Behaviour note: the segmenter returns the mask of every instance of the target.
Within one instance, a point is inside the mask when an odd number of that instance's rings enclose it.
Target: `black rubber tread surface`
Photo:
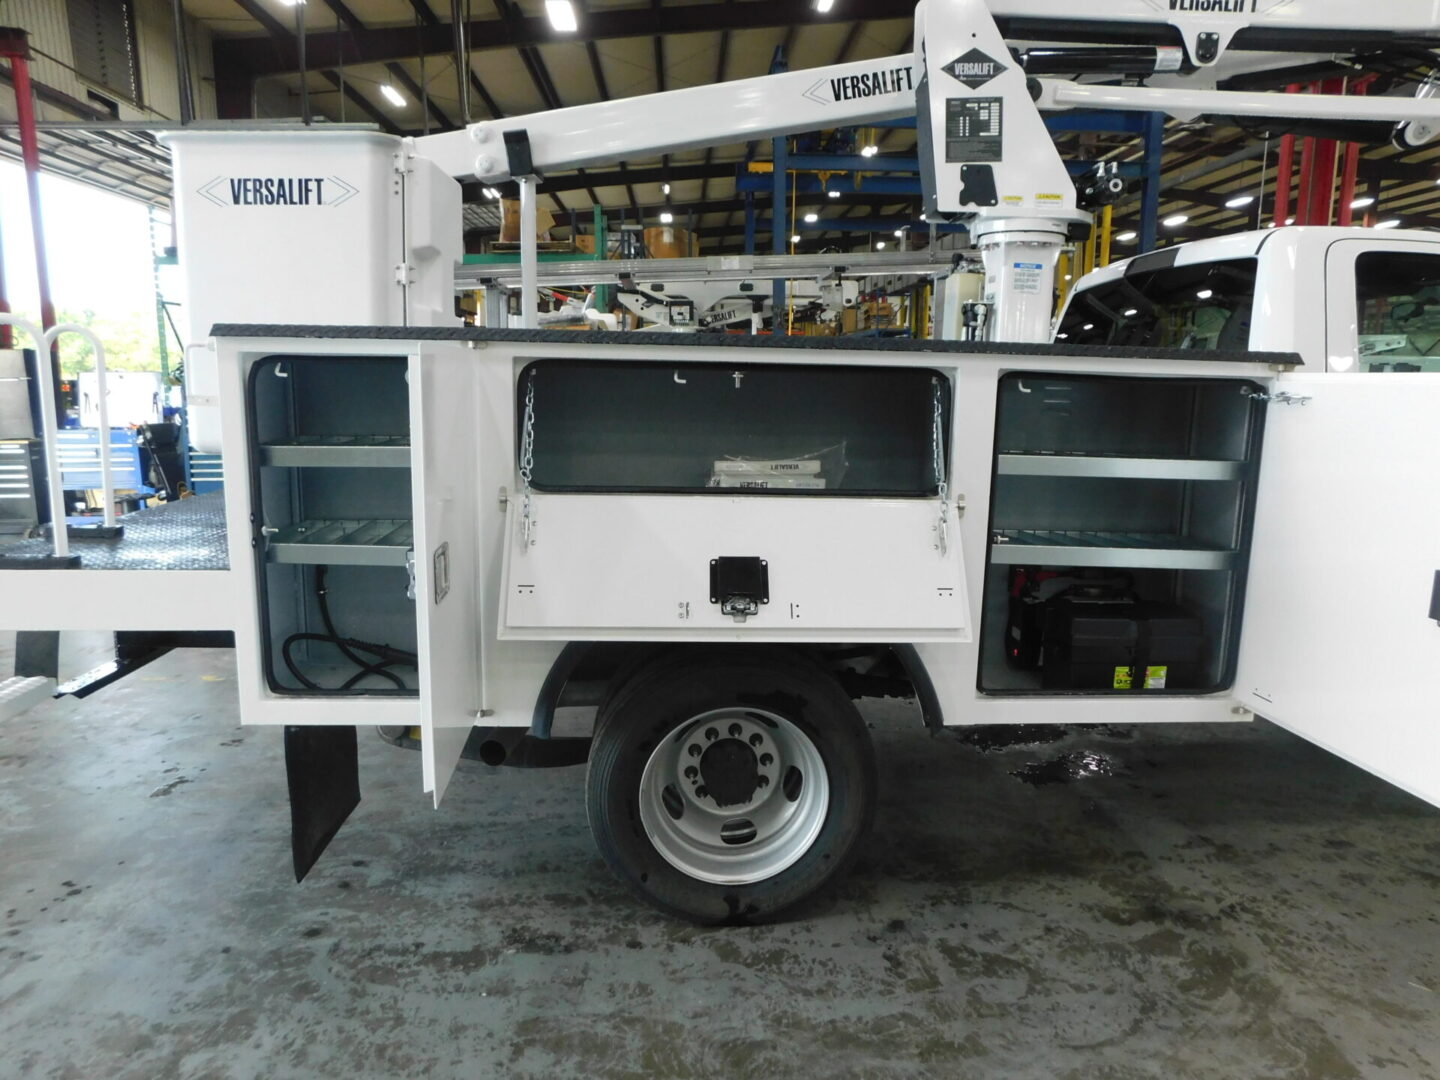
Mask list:
[[[1171,360],[1304,366],[1299,354],[1234,350],[1187,350],[1122,347],[863,338],[716,334],[680,334],[639,331],[627,333],[460,327],[396,327],[265,324],[216,324],[211,332],[215,337],[422,341],[466,341],[529,344],[605,345],[627,348],[653,346],[709,348],[788,349],[815,352],[897,353],[992,356],[1037,356],[1079,359]]]
[[[847,869],[872,821],[876,797],[876,769],[868,730],[850,699],[830,674],[800,654],[771,648],[720,648],[666,655],[636,674],[613,697],[597,722],[586,781],[587,814],[597,846],[612,870],[644,901],[670,914],[705,925],[752,923],[776,920],[825,889]],[[778,875],[749,885],[718,885],[690,879],[658,854],[643,830],[636,799],[644,767],[657,740],[691,717],[707,710],[737,704],[766,708],[785,716],[811,737],[825,762],[831,801],[825,823],[810,850]]]

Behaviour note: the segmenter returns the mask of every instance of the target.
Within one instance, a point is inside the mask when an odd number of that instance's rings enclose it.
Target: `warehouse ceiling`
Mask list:
[[[215,92],[222,117],[294,118],[308,111],[316,121],[368,122],[394,133],[417,134],[454,129],[463,123],[767,74],[779,60],[792,70],[893,55],[912,48],[912,10],[908,0],[836,0],[830,14],[816,13],[813,0],[576,0],[578,31],[556,32],[538,0],[314,0],[293,6],[280,0],[183,0],[185,9],[214,35]],[[611,219],[655,223],[666,208],[699,233],[706,254],[742,249],[745,200],[737,185],[748,161],[769,161],[769,143],[739,143],[545,177],[540,191],[563,232],[573,215],[588,226],[592,205],[602,205]],[[1162,241],[1187,240],[1254,227],[1273,206],[1279,132],[1245,131],[1221,119],[1166,124],[1161,215],[1187,215],[1186,224],[1162,230]],[[1372,221],[1399,216],[1407,226],[1440,227],[1440,145],[1404,152],[1391,147],[1379,128],[1364,132],[1357,195],[1375,197]],[[804,249],[862,247],[919,218],[918,195],[882,193],[860,176],[855,191],[834,199],[801,196],[785,214],[820,214],[819,226],[802,229]],[[114,187],[153,202],[156,185],[151,148],[144,145],[112,147],[110,159],[77,144],[87,138],[71,132],[46,138],[62,169],[82,160],[107,169]],[[1068,161],[1142,163],[1142,138],[1134,131],[1057,131],[1056,140]],[[1367,92],[1410,94],[1435,60],[1434,53],[1411,50],[1368,59],[1382,73]],[[914,168],[914,130],[887,128],[863,136],[879,147],[872,176]],[[473,184],[465,223],[475,239],[499,228],[496,207]],[[1138,183],[1134,195],[1117,206],[1116,227],[1121,234],[1139,227]],[[1331,64],[1259,84],[1264,89],[1347,71]],[[762,215],[760,247],[769,250],[768,191],[754,196]],[[455,19],[465,28],[468,64],[457,65]],[[1263,196],[1242,209],[1223,205],[1244,193]],[[399,94],[403,105],[386,99],[385,87]]]

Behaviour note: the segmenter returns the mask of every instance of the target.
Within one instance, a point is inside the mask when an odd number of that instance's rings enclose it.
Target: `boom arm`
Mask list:
[[[465,130],[417,138],[417,149],[453,176],[496,183],[518,176],[506,150],[506,133],[526,132],[531,170],[540,174],[555,169],[570,169],[745,140],[768,138],[838,127],[860,126],[914,114],[917,84],[912,56],[907,55],[706,85],[474,124]]]
[[[1204,113],[1258,117],[1381,120],[1408,125],[1403,137],[1415,146],[1440,132],[1440,100],[1429,83],[1416,98],[1267,94],[1167,87],[1101,86],[1027,77],[1002,36],[995,17],[1062,37],[1089,29],[1150,28],[1181,35],[1192,69],[1212,65],[1242,33],[1255,42],[1285,34],[1310,44],[1378,33],[1372,21],[1356,27],[1353,0],[1098,0],[1079,16],[1072,0],[925,0],[916,6],[916,54],[766,76],[474,124],[465,130],[416,139],[414,149],[454,176],[492,183],[522,179],[522,212],[533,207],[535,175],[731,142],[884,121],[916,113],[928,216],[971,215],[971,237],[985,256],[992,337],[1034,342],[1047,339],[1055,254],[1077,226],[1087,227],[1090,217],[1077,209],[1074,186],[1042,122],[1039,109],[1098,108],[1161,111],[1186,120]],[[1385,0],[1386,28],[1408,43],[1440,41],[1440,0]],[[521,262],[529,267],[527,295],[534,280],[533,249]]]

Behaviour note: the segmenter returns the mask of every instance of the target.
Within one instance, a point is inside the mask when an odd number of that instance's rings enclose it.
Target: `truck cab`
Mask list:
[[[1440,234],[1419,230],[1386,230],[1328,227],[1282,227],[1177,245],[1122,260],[1085,276],[1072,291],[1056,328],[1056,343],[1210,350],[1234,348],[1300,354],[1307,372],[1391,373],[1440,372]]]

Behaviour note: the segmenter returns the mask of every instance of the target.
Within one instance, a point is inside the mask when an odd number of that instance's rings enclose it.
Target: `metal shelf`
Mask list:
[[[409,440],[407,436],[348,435],[344,436],[301,436],[286,442],[261,446],[262,465],[290,467],[408,468],[411,464]]]
[[[268,560],[276,563],[378,566],[405,566],[408,552],[413,548],[413,523],[406,519],[310,519],[282,528],[270,536],[267,551]]]
[[[1112,457],[1062,454],[1000,454],[998,458],[998,475],[1022,476],[1143,479],[1192,481],[1231,481],[1241,479],[1244,463],[1237,461],[1157,458]]]
[[[1163,534],[1080,531],[1006,530],[992,534],[991,563],[1006,565],[1059,565],[1079,567],[1106,567],[1140,569],[1225,570],[1233,567],[1238,553],[1234,550],[1205,547],[1187,537]]]

